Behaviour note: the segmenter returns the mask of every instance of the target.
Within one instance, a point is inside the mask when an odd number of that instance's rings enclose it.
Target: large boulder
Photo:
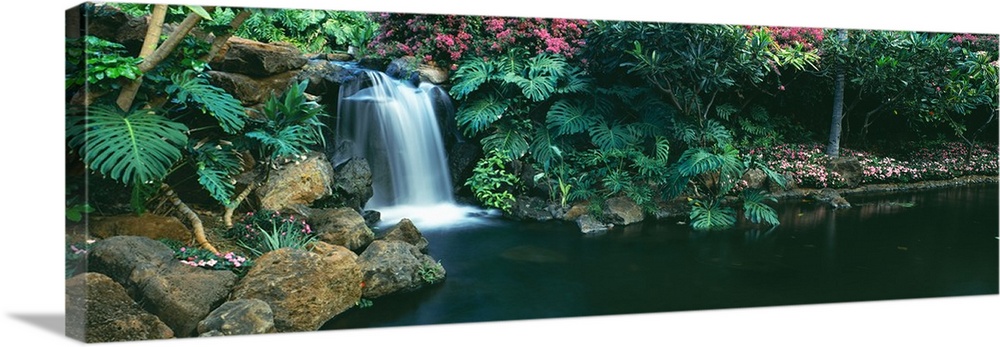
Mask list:
[[[360,211],[373,195],[372,178],[372,173],[368,162],[364,158],[359,157],[352,158],[342,164],[338,165],[336,169],[335,195],[339,197],[344,206]]]
[[[605,232],[609,230],[610,226],[601,222],[588,213],[577,218],[576,222],[581,232],[585,234],[595,234]]]
[[[275,332],[273,312],[267,303],[258,299],[241,299],[226,302],[213,311],[203,320],[198,325],[199,336],[215,336],[261,334]]]
[[[443,267],[428,255],[424,254],[414,245],[399,240],[376,240],[356,259],[364,275],[364,286],[363,297],[373,299],[390,294],[415,291],[427,285],[437,283],[444,279],[446,273]]]
[[[340,245],[352,250],[362,249],[375,239],[374,233],[367,225],[365,220],[356,210],[346,207],[340,208],[309,209],[306,217],[311,227],[317,234],[318,239],[331,244]]]
[[[245,106],[251,106],[265,103],[273,95],[281,95],[290,87],[298,73],[296,70],[268,76],[254,77],[235,72],[213,71],[209,71],[208,73],[211,84],[221,88],[238,100]]]
[[[415,57],[411,56],[406,56],[404,57],[396,58],[389,63],[385,70],[386,75],[392,78],[407,82],[416,87],[421,81],[419,72],[417,70],[418,63]]]
[[[258,299],[268,303],[274,315],[274,326],[278,332],[305,331],[317,330],[328,320],[354,306],[361,299],[362,273],[356,261],[357,255],[343,247],[333,245],[321,247],[326,251],[319,253],[299,249],[283,248],[266,253],[257,259],[254,266],[239,283],[231,294],[231,300],[248,299]]]
[[[837,157],[827,164],[827,168],[831,175],[838,175],[845,183],[846,187],[853,188],[859,186],[863,177],[862,175],[863,169],[857,157]]]
[[[389,229],[382,238],[384,240],[396,240],[405,242],[415,246],[422,252],[426,253],[428,245],[428,242],[412,222],[411,220],[405,218]]]
[[[333,188],[334,169],[323,153],[311,152],[304,160],[284,165],[270,174],[267,180],[256,191],[262,208],[277,211],[298,211],[303,206],[309,206],[316,200],[332,195]]]
[[[156,316],[145,311],[129,296],[121,285],[105,275],[93,272],[88,272],[72,277],[66,281],[66,335],[88,343],[130,341],[174,338],[174,332]]]
[[[616,225],[628,225],[644,221],[644,213],[641,207],[637,205],[634,201],[627,197],[621,196],[606,200],[603,209],[605,219]]]
[[[89,230],[91,236],[99,238],[128,235],[135,236],[142,236],[156,240],[164,238],[186,242],[192,238],[191,232],[177,217],[157,215],[150,213],[139,215],[132,214],[90,219]]]
[[[212,66],[218,71],[236,72],[253,77],[262,77],[275,75],[298,69],[304,66],[308,60],[294,45],[282,42],[270,43],[264,43],[233,36],[229,39],[212,62]]]
[[[237,275],[229,271],[210,270],[183,264],[173,258],[173,251],[162,243],[144,237],[130,236],[117,236],[96,242],[91,248],[88,259],[91,271],[102,273],[122,284],[131,297],[141,303],[145,310],[156,315],[173,330],[174,334],[179,337],[194,336],[198,323],[227,298],[230,289],[235,285]]]

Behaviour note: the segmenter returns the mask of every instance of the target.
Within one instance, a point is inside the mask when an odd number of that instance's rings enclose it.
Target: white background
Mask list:
[[[887,345],[994,345],[1000,311],[1000,295],[986,296],[685,312],[617,316],[335,331],[262,336],[119,343],[113,346],[151,345],[182,346],[225,344],[244,346],[291,345],[301,343],[327,346],[357,344],[378,346],[403,343],[421,346],[538,345],[544,344],[602,346],[623,343],[705,345],[731,344],[780,346]],[[64,223],[63,11],[79,3],[71,1],[42,2],[21,0],[5,4],[0,71],[3,103],[0,118],[3,142],[0,146],[2,215],[0,259],[3,311],[0,316],[3,345],[67,345],[77,343],[61,335],[64,305],[62,236]],[[1000,32],[997,1],[949,1],[925,5],[913,2],[903,7],[871,1],[686,1],[681,6],[662,1],[618,0],[593,4],[555,5],[556,1],[532,0],[462,1],[429,0],[419,1],[208,1],[202,4],[351,10],[662,21],[994,33]]]

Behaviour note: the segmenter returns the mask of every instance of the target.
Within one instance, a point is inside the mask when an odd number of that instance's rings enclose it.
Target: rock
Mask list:
[[[163,238],[186,242],[192,239],[191,231],[176,217],[158,215],[150,213],[145,213],[139,216],[132,214],[100,218],[95,217],[90,219],[89,230],[91,235],[100,238],[106,238],[125,235],[136,236],[142,236],[156,240]]]
[[[363,217],[354,209],[347,207],[340,208],[310,209],[305,217],[314,231],[316,231],[318,239],[331,244],[340,245],[353,250],[362,249],[375,239],[375,235],[367,225]]]
[[[378,223],[381,219],[381,213],[376,210],[363,210],[361,214],[366,224],[370,226]]]
[[[417,69],[421,81],[428,82],[434,84],[442,84],[447,82],[449,78],[449,71],[446,69],[434,66],[424,64],[420,64]]]
[[[415,246],[422,252],[425,253],[428,246],[428,241],[413,224],[411,220],[404,218],[394,226],[390,228],[386,234],[381,238],[384,240],[396,240],[405,242]]]
[[[589,213],[589,208],[587,203],[578,203],[569,208],[563,215],[561,219],[568,221],[574,221],[585,214]]]
[[[468,195],[472,194],[470,188],[464,185],[468,177],[471,177],[477,161],[482,155],[482,147],[478,142],[468,141],[459,141],[452,146],[448,153],[448,160],[449,170],[452,176],[452,181],[454,185],[454,192],[458,193],[464,192]]]
[[[862,167],[859,161],[856,157],[837,157],[827,164],[827,170],[829,171],[831,176],[837,174],[845,183],[848,188],[858,187],[860,185],[862,178]]]
[[[413,86],[418,86],[420,82],[420,75],[416,68],[418,64],[415,57],[411,56],[406,56],[404,57],[396,58],[389,63],[385,70],[386,75],[392,78],[407,82]]]
[[[850,208],[851,204],[839,194],[836,190],[828,188],[824,188],[817,193],[813,195],[813,199],[814,198],[818,201],[824,202],[828,204],[835,209],[839,209]]]
[[[327,100],[336,100],[339,95],[339,90],[341,85],[357,78],[361,73],[362,69],[352,69],[329,62],[331,61],[320,59],[311,59],[302,68],[295,78],[296,83],[308,79],[309,81],[306,90],[307,93],[321,96]]]
[[[576,222],[582,233],[587,234],[597,233],[604,232],[610,229],[608,225],[602,223],[595,218],[591,214],[586,214],[576,219]]]
[[[124,45],[130,54],[133,56],[137,55],[141,48],[148,26],[148,17],[134,17],[127,14],[112,6],[101,5],[94,8],[93,15],[87,16],[86,28],[87,34]]]
[[[317,330],[328,320],[354,306],[361,299],[362,273],[356,261],[357,255],[344,247],[332,246],[324,255],[299,249],[285,248],[266,253],[257,259],[253,268],[249,271],[232,292],[231,299],[258,299],[268,303],[274,315],[274,326],[278,332],[303,331]]]
[[[197,325],[202,320],[214,309],[224,302],[237,281],[237,277],[233,272],[224,270],[213,270],[182,264],[178,262],[176,266],[161,270],[162,273],[152,274],[142,283],[142,299],[147,310],[156,315],[175,331],[178,337],[194,336],[197,332]]]
[[[628,225],[644,221],[644,213],[641,207],[629,198],[624,196],[620,196],[606,200],[603,209],[604,217],[615,225]]]
[[[282,42],[270,43],[264,43],[232,36],[226,43],[211,64],[216,71],[235,72],[254,77],[264,77],[283,73],[298,69],[305,65],[308,60],[294,45]]]
[[[520,196],[516,198],[511,211],[512,216],[520,220],[531,221],[547,221],[553,219],[552,215],[547,209],[549,204],[545,201],[539,198],[532,196]]]
[[[445,278],[445,270],[429,256],[420,252],[417,247],[406,242],[394,240],[376,240],[358,257],[357,261],[364,275],[363,298],[373,299],[390,294],[415,291],[427,285],[439,282]]]
[[[285,165],[271,173],[267,181],[262,184],[256,191],[260,200],[261,208],[276,211],[294,211],[303,206],[308,206],[317,200],[332,194],[334,171],[331,165],[323,153],[311,152],[304,161]]]
[[[753,169],[749,170],[743,175],[742,180],[747,181],[747,188],[752,189],[759,189],[764,188],[768,178],[765,172],[758,168]]]
[[[235,72],[213,71],[208,71],[211,84],[221,88],[238,100],[245,106],[251,106],[265,103],[272,95],[280,95],[286,91],[293,82],[299,71],[290,71],[274,75],[259,77],[251,77],[247,75]]]
[[[341,164],[336,169],[336,178],[334,186],[336,195],[346,206],[354,209],[360,211],[367,202],[373,196],[372,179],[372,175],[370,167],[367,161],[363,158],[352,158]]]
[[[269,305],[264,301],[257,299],[240,299],[226,302],[213,311],[203,320],[198,325],[199,336],[216,336],[257,334],[272,333],[276,331],[274,326],[273,313]]]
[[[93,243],[88,258],[91,271],[102,273],[123,285],[130,296],[142,305],[145,310],[156,315],[173,330],[174,334],[179,337],[191,336],[195,333],[197,324],[213,309],[223,302],[236,281],[236,275],[229,271],[203,269],[183,264],[173,258],[173,251],[162,243],[144,237],[132,236],[117,236]]]
[[[90,343],[166,339],[175,337],[173,331],[156,316],[145,311],[129,296],[121,285],[105,275],[89,271],[66,280],[66,336]]]

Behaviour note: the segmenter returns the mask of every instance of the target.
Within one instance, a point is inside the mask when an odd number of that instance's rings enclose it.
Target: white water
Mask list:
[[[383,224],[393,224],[404,218],[409,218],[419,227],[444,225],[466,218],[477,210],[454,205],[452,184],[434,106],[432,95],[447,95],[434,90],[437,86],[425,83],[416,88],[390,78],[381,72],[366,71],[367,76],[341,86],[338,108],[337,138],[339,149],[333,163],[337,165],[353,157],[365,157],[370,164],[373,181],[373,195],[364,208],[381,211]]]

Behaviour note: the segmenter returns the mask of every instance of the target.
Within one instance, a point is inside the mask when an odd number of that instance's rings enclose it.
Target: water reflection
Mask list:
[[[372,308],[352,310],[328,323],[324,329],[331,329],[652,312],[986,294],[998,294],[997,234],[1000,217],[997,185],[906,194],[849,197],[854,209],[834,210],[818,204],[787,203],[776,206],[782,223],[776,228],[744,226],[733,230],[701,232],[673,223],[648,223],[617,229],[598,235],[584,236],[570,223],[517,223],[502,221],[426,231],[432,257],[442,259],[449,275],[443,284],[420,292],[378,299]]]

